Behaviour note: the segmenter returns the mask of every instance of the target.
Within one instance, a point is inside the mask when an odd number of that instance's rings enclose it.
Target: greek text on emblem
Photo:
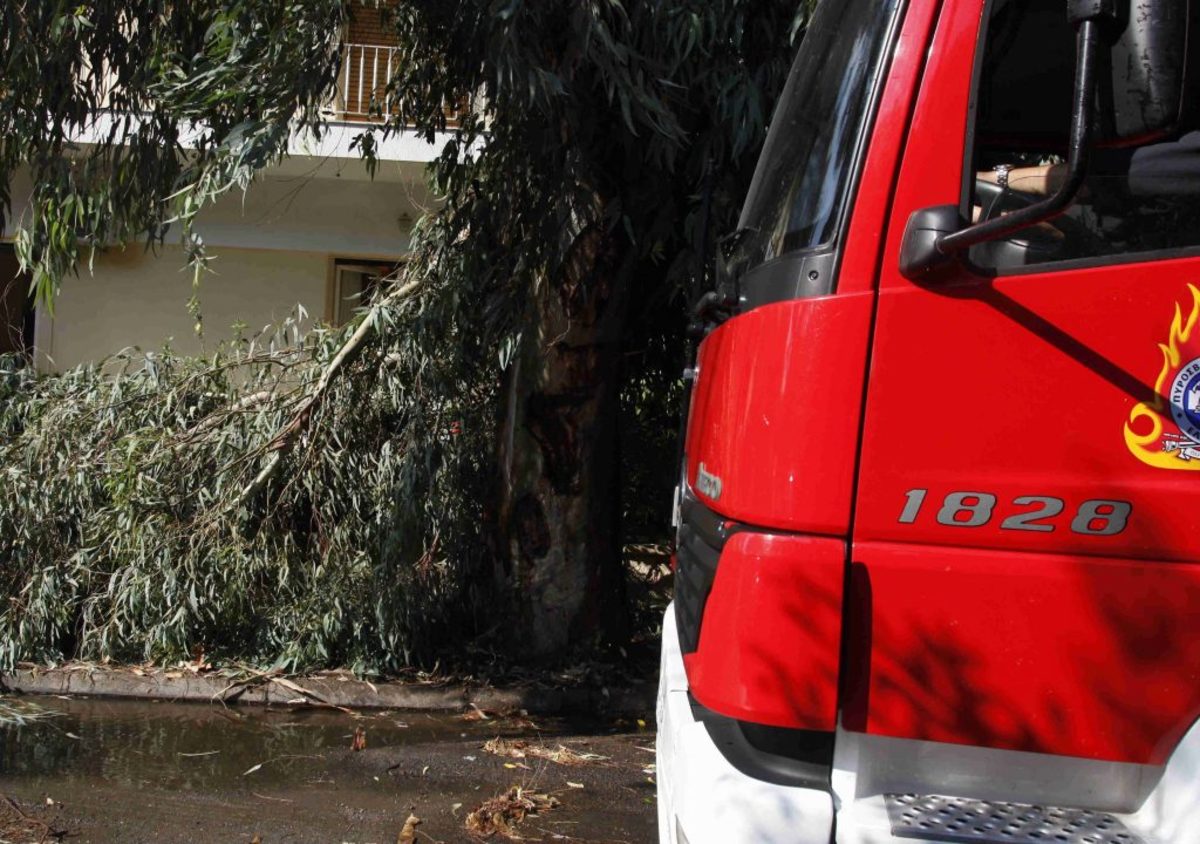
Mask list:
[[[1179,373],[1172,384],[1169,396],[1171,403],[1172,416],[1181,433],[1189,442],[1179,440],[1164,442],[1164,449],[1170,452],[1175,452],[1181,459],[1190,460],[1200,456],[1196,446],[1200,445],[1200,358],[1194,358]]]

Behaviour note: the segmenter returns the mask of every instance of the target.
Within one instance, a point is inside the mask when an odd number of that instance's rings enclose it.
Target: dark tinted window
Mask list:
[[[989,219],[1044,198],[1060,184],[1066,172],[1064,157],[1068,134],[1076,48],[1074,34],[1067,23],[1065,4],[1028,0],[996,0],[991,5],[978,82],[970,213],[977,219]],[[1200,246],[1200,131],[1198,126],[1184,124],[1168,136],[1123,146],[1094,148],[1085,188],[1068,212],[1053,221],[1030,228],[1004,240],[982,244],[971,250],[971,260],[979,267],[1001,269]],[[1113,60],[1102,47],[1101,68]],[[1098,110],[1098,124],[1107,123],[1105,112]],[[1008,172],[998,176],[997,166]]]
[[[744,233],[742,247],[747,269],[792,251],[810,249],[832,242],[848,196],[855,153],[869,113],[871,85],[884,52],[886,36],[900,0],[826,0],[820,3],[799,51],[769,131],[739,225]]]

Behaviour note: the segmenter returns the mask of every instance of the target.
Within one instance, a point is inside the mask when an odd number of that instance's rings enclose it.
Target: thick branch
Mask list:
[[[236,509],[251,500],[262,491],[278,471],[284,458],[294,447],[300,435],[306,428],[314,412],[326,396],[332,383],[342,370],[359,355],[377,326],[379,313],[383,308],[405,300],[415,293],[419,286],[419,281],[411,281],[395,289],[373,306],[354,332],[341,347],[328,364],[311,392],[303,401],[291,421],[280,430],[265,447],[272,453],[266,464],[229,509]]]

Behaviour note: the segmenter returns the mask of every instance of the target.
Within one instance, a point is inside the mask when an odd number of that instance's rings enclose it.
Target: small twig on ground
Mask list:
[[[269,796],[261,794],[257,792],[251,791],[252,795],[263,800],[286,803],[293,803],[294,801],[290,799]]]
[[[353,715],[354,711],[349,708],[330,703],[325,697],[309,689],[303,687],[288,678],[271,671],[263,672],[248,670],[250,676],[233,682],[213,695],[213,699],[223,703],[230,703],[235,701],[253,687],[273,683],[301,696],[305,705],[329,708]]]
[[[48,823],[25,813],[14,800],[6,795],[0,795],[0,840],[28,840],[33,836],[37,836],[34,840],[40,844],[48,840],[61,841],[66,834],[65,830],[56,829]]]
[[[57,717],[59,713],[44,708],[29,701],[17,700],[0,695],[0,727],[21,727],[31,723]]]

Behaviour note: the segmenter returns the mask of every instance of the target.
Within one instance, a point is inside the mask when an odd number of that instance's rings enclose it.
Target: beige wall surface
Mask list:
[[[168,232],[166,245],[148,254],[141,243],[106,249],[97,256],[90,274],[86,265],[63,283],[52,317],[39,308],[34,339],[38,364],[42,370],[62,371],[81,363],[96,361],[130,346],[157,351],[166,343],[182,354],[209,351],[234,335],[233,324],[245,323],[247,337],[288,317],[299,304],[308,311],[307,326],[332,318],[329,308],[334,260],[398,261],[408,249],[411,224],[433,202],[422,184],[409,180],[421,173],[396,170],[387,178],[371,181],[360,162],[328,162],[304,171],[302,161],[289,161],[254,183],[246,193],[231,192],[200,214],[196,228],[206,244],[213,272],[202,275],[199,294],[204,336],[198,338],[186,305],[192,293],[192,272],[185,267],[184,252]]]
[[[115,249],[97,258],[92,276],[85,271],[64,281],[52,319],[40,314],[36,341],[39,364],[44,369],[61,371],[85,362],[93,362],[132,345],[153,352],[168,342],[175,351],[186,353],[209,351],[235,335],[234,323],[246,323],[245,336],[251,336],[268,324],[281,322],[300,304],[309,312],[306,327],[325,318],[328,259],[324,253],[297,252],[220,248],[212,264],[213,271],[202,276],[198,294],[205,336],[198,337],[186,305],[192,293],[192,276],[179,247],[164,247],[156,257],[136,245],[122,252]]]
[[[361,162],[349,162],[336,167],[328,164],[319,178],[306,171],[291,175],[279,167],[254,182],[246,193],[231,191],[201,213],[195,227],[207,245],[315,251],[358,257],[403,255],[407,249],[412,222],[433,204],[423,184],[405,181],[371,180]],[[304,162],[288,161],[289,167],[300,167]]]

